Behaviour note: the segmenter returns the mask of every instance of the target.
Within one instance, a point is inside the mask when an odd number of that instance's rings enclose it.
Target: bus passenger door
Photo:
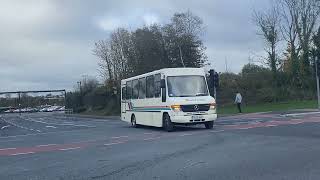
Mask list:
[[[121,120],[123,120],[127,121],[126,116],[127,101],[126,98],[125,93],[126,95],[126,88],[124,87],[122,87],[121,94]]]

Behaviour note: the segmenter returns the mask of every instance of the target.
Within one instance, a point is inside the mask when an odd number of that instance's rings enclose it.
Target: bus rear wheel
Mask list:
[[[135,128],[137,127],[135,115],[132,115],[131,120],[131,126]]]
[[[174,130],[174,126],[172,122],[171,121],[170,116],[168,114],[164,114],[163,117],[163,126],[164,130],[166,130],[168,132],[172,132]]]
[[[214,122],[212,121],[207,122],[205,124],[205,128],[208,129],[212,129],[214,124]]]

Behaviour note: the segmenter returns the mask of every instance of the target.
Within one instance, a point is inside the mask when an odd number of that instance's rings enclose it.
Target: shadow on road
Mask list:
[[[204,125],[198,125],[194,126],[175,126],[175,128],[174,132],[178,132],[191,131],[198,131],[207,130],[204,127]],[[159,127],[146,126],[140,125],[135,129],[140,129],[153,131],[160,132],[166,132],[163,128]],[[128,125],[129,126],[123,126],[123,128],[128,128],[132,129],[134,127],[132,127]]]

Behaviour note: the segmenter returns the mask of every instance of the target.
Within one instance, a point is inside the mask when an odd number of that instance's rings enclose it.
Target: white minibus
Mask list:
[[[216,107],[216,103],[214,98],[210,96],[207,83],[204,69],[200,68],[167,68],[125,79],[121,81],[121,120],[128,122],[134,127],[138,125],[142,125],[159,127],[163,127],[166,131],[170,131],[174,130],[175,125],[185,125],[204,124],[207,129],[213,128],[214,121],[217,119]]]

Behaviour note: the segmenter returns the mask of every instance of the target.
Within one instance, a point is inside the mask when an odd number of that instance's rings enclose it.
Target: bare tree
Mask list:
[[[94,46],[93,53],[96,56],[100,59],[100,62],[98,64],[100,68],[100,72],[105,79],[113,79],[112,62],[112,61],[110,57],[110,42],[107,40],[100,40],[96,42]]]
[[[280,26],[280,19],[278,11],[278,9],[275,5],[271,10],[264,12],[256,12],[255,10],[253,17],[256,24],[258,28],[258,34],[262,36],[264,40],[266,45],[265,50],[268,53],[267,64],[270,68],[275,76],[277,72],[278,59],[277,58],[277,45],[280,40],[279,28]]]
[[[295,10],[296,2],[291,0],[281,0],[283,1],[278,1],[279,5],[280,6],[282,10],[280,14],[281,14],[281,30],[282,36],[287,43],[288,45],[287,50],[288,51],[283,54],[286,56],[286,60],[284,62],[283,67],[290,73],[292,78],[293,78],[293,82],[297,83],[301,80],[297,75],[299,72],[299,57],[300,48],[298,48],[298,37],[297,39],[298,33],[295,25],[296,19],[297,19]]]
[[[292,60],[293,60],[293,65],[297,66],[295,62],[298,58],[298,56],[300,57],[301,73],[303,75],[309,74],[310,60],[309,61],[310,46],[312,42],[312,36],[314,33],[316,24],[319,18],[320,10],[320,0],[282,0],[282,5],[284,12],[282,15],[284,23],[282,27],[284,38],[290,43]]]

